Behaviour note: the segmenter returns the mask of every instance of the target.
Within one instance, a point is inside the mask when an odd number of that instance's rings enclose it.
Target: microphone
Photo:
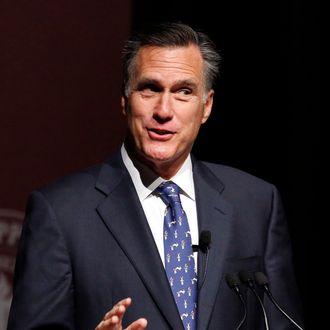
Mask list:
[[[204,230],[200,232],[199,243],[198,245],[192,245],[193,251],[194,252],[198,252],[198,250],[200,250],[204,253],[208,252],[209,247],[211,240],[211,232],[207,230]]]
[[[246,320],[247,314],[247,308],[246,303],[244,299],[240,289],[240,285],[241,283],[239,278],[238,275],[234,274],[226,274],[225,277],[227,283],[230,289],[232,289],[238,296],[243,306],[244,312],[243,316],[240,322],[236,328],[236,330],[240,329],[243,325]]]
[[[264,305],[254,286],[254,281],[252,273],[248,271],[244,271],[244,270],[239,272],[239,277],[242,282],[247,285],[247,286],[253,293],[256,297],[261,307],[263,313],[266,330],[269,330],[267,314],[266,313]]]
[[[192,245],[193,251],[194,252],[198,252],[198,250],[200,250],[204,253],[206,253],[206,257],[205,268],[202,280],[200,285],[199,286],[199,290],[201,289],[204,283],[206,276],[207,271],[208,263],[209,250],[211,241],[211,232],[207,230],[204,230],[200,232],[199,243],[198,245]]]
[[[254,274],[254,277],[257,284],[262,287],[262,288],[265,292],[275,307],[294,325],[299,329],[302,330],[304,329],[300,326],[282,309],[273,296],[269,288],[269,282],[267,277],[264,273],[259,271]]]

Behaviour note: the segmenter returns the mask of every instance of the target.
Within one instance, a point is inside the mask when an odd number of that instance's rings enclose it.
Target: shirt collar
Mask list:
[[[121,155],[124,163],[131,177],[139,198],[141,202],[142,201],[151,195],[154,190],[159,186],[159,184],[166,180],[160,177],[155,176],[155,179],[147,186],[145,186],[142,180],[144,175],[143,171],[138,171],[128,153],[123,143],[121,149]],[[195,193],[193,181],[192,164],[190,155],[188,155],[182,166],[179,170],[170,180],[177,184],[180,188],[183,194],[189,198],[195,201]]]

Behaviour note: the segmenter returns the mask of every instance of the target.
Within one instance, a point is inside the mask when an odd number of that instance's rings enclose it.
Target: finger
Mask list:
[[[98,325],[95,330],[121,330],[122,328],[122,320],[125,313],[126,309],[131,303],[131,298],[128,297],[116,303],[110,311],[106,313],[103,319]]]
[[[119,316],[117,317],[122,318],[123,314],[125,313],[126,309],[131,303],[131,299],[132,298],[128,297],[116,303],[112,308],[112,309],[105,314],[104,319],[105,320],[112,317],[113,316]]]
[[[119,318],[116,316],[111,317],[113,318],[109,318],[105,320],[102,320],[95,329],[96,330],[118,330],[120,329],[119,324]]]
[[[141,318],[137,320],[130,324],[126,329],[127,330],[142,330],[146,329],[147,325],[147,320],[143,318]]]

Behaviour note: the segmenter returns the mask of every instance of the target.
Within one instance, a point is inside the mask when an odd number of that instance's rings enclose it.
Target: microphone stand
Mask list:
[[[240,271],[239,273],[239,277],[243,283],[245,283],[248,287],[253,293],[256,297],[262,309],[266,330],[269,330],[268,321],[267,315],[266,312],[264,305],[253,284],[253,280],[251,277],[249,272],[245,271]]]
[[[246,303],[244,299],[240,289],[239,286],[241,283],[238,276],[235,274],[226,274],[225,278],[228,285],[238,296],[243,306],[244,312],[243,316],[240,322],[236,328],[235,330],[239,330],[243,325],[246,320],[247,316],[247,310]]]

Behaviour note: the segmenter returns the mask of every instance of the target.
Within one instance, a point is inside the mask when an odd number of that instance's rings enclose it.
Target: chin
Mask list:
[[[144,153],[145,157],[151,161],[156,162],[165,162],[171,160],[175,154],[173,151],[167,150],[162,150],[159,148],[155,148],[157,149],[148,150]]]

